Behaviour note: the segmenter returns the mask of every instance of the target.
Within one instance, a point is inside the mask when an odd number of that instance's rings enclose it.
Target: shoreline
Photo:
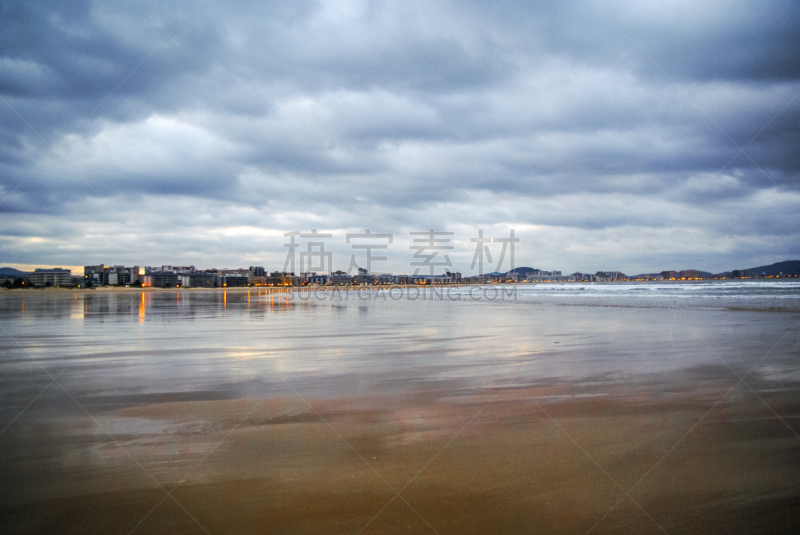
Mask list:
[[[571,285],[575,284],[596,285],[640,285],[659,284],[692,285],[707,283],[754,282],[760,281],[769,282],[782,282],[797,281],[798,276],[784,276],[780,277],[723,279],[661,280],[582,281],[549,281],[488,283],[472,284],[462,283],[425,285],[421,284],[352,285],[343,285],[337,286],[327,285],[291,286],[274,287],[264,286],[208,287],[165,287],[103,286],[91,288],[77,287],[39,287],[17,288],[0,288],[5,291],[14,293],[35,291],[56,292],[89,292],[93,291],[106,292],[142,292],[209,291],[267,291],[272,293],[320,290],[336,291],[405,289],[412,288],[420,289],[435,288],[454,288],[475,287],[480,288],[501,286],[520,287],[535,287],[541,285]]]

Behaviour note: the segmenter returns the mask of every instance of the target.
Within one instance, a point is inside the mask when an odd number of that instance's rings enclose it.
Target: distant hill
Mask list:
[[[524,277],[525,277],[534,270],[534,268],[526,267],[518,267],[506,272],[492,272],[484,273],[481,275],[486,276],[501,277],[516,273]]]
[[[776,263],[771,265],[755,267],[746,269],[747,273],[759,274],[757,275],[764,274],[768,276],[774,276],[781,273],[784,275],[796,275],[800,276],[800,260],[790,260]]]
[[[22,271],[9,267],[2,267],[0,270],[0,276],[17,277],[25,277],[30,273]]]
[[[506,273],[506,275],[515,273],[520,275],[522,276],[526,276],[536,269],[529,267],[518,267],[513,269]]]

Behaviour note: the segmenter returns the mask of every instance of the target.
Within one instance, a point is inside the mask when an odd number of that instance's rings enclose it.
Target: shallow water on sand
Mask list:
[[[755,281],[743,283],[524,286],[492,292],[457,287],[444,291],[269,293],[259,289],[148,291],[11,291],[0,294],[0,481],[0,525],[4,530],[98,532],[432,532],[436,533],[656,531],[679,532],[795,532],[800,525],[800,356],[798,336],[800,284]]]

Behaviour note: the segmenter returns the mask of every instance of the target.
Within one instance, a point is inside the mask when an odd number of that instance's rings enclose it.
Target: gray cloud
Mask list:
[[[525,237],[518,260],[541,267],[591,270],[594,263],[630,265],[632,270],[655,269],[670,258],[696,259],[696,267],[713,270],[798,256],[798,231],[790,222],[797,210],[800,163],[797,148],[800,117],[800,8],[794,2],[645,2],[471,3],[182,2],[137,2],[4,2],[0,8],[0,176],[1,263],[79,264],[88,261],[156,263],[178,250],[189,264],[280,262],[283,230],[324,228],[343,236],[346,229],[369,228],[402,234],[434,226],[460,229],[465,236],[457,261],[469,263],[472,254],[467,229],[518,227]],[[346,260],[349,251],[339,243],[338,253]]]

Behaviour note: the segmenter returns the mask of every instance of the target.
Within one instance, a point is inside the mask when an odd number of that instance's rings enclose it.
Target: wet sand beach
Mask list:
[[[797,300],[770,297],[676,298],[528,294],[502,301],[333,301],[321,298],[277,303],[255,291],[201,292],[0,294],[2,346],[0,464],[0,527],[4,532],[123,533],[796,533],[800,527],[800,375]]]

